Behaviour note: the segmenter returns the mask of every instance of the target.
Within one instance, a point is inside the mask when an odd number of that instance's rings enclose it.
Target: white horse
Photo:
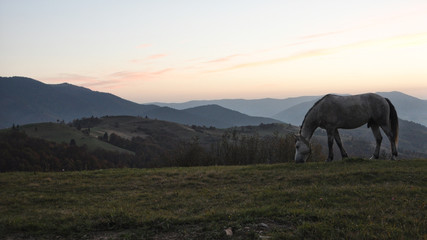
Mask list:
[[[391,143],[392,159],[396,158],[398,154],[397,150],[399,126],[398,125],[398,117],[395,109],[390,100],[373,93],[350,96],[341,96],[329,94],[323,97],[315,103],[305,116],[299,133],[296,137],[296,145],[295,162],[300,163],[305,162],[308,158],[311,152],[310,141],[315,130],[319,127],[327,130],[329,152],[327,161],[333,161],[333,144],[334,138],[337,143],[343,158],[349,157],[343,147],[338,131],[338,129],[353,129],[361,126],[366,123],[371,129],[376,140],[376,147],[374,152],[372,158],[378,159],[382,137],[379,127],[381,127]]]

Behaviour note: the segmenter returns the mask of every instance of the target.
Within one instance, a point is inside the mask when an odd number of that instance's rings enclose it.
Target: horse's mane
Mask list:
[[[328,94],[324,96],[315,102],[313,105],[307,112],[300,127],[299,134],[301,134],[302,126],[304,126],[305,121],[307,117],[314,107],[316,107],[322,100],[328,96],[332,95],[330,94]]]

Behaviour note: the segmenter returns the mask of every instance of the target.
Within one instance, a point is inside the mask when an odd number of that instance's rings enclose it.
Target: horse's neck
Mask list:
[[[310,141],[314,132],[318,126],[317,122],[308,115],[305,119],[303,124],[301,127],[301,133],[300,131],[301,136],[302,136],[309,141]]]

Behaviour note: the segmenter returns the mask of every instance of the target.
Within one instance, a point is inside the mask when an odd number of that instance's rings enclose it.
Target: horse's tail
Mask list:
[[[391,125],[391,129],[393,134],[394,141],[397,148],[398,142],[399,126],[397,113],[394,106],[389,99],[385,98],[390,108],[390,113],[389,117]]]

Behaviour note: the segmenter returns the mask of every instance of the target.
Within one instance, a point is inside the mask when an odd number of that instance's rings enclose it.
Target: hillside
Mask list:
[[[115,134],[125,139],[131,140],[133,138],[140,138],[152,141],[159,145],[163,150],[177,145],[181,142],[190,142],[191,140],[196,138],[202,144],[206,146],[218,140],[225,131],[221,129],[209,128],[189,127],[189,126],[172,122],[139,117],[125,116],[113,116],[100,118],[99,122],[91,127],[91,135],[95,138],[101,137],[106,133],[111,136],[111,134]]]
[[[73,121],[71,126],[60,123],[44,123],[19,126],[19,131],[26,133],[30,137],[40,138],[60,144],[68,144],[73,140],[77,145],[93,151],[99,148],[108,151],[131,154],[131,156],[121,157],[127,161],[121,165],[131,167],[150,167],[183,166],[245,164],[283,162],[293,162],[294,152],[294,141],[293,134],[297,133],[300,128],[287,124],[263,124],[256,126],[244,126],[225,129],[210,127],[189,126],[171,122],[140,117],[124,116],[112,116],[99,118],[87,118]],[[422,125],[406,121],[400,119],[399,159],[427,158],[427,128]],[[357,157],[370,158],[376,144],[370,130],[364,126],[354,130],[339,131],[345,148],[351,157]],[[324,161],[327,148],[327,138],[324,130],[319,129],[315,133],[313,140],[313,152],[311,161]],[[384,138],[380,157],[387,160],[389,152],[388,140]],[[336,161],[341,158],[335,143],[335,151]],[[13,153],[3,153],[6,157]],[[105,158],[97,154],[96,158]],[[14,147],[22,149],[22,145]],[[0,132],[10,131],[5,129]],[[14,161],[13,158],[6,161]],[[40,150],[34,149],[35,153]]]
[[[342,162],[300,164],[289,163],[266,165],[147,169],[116,169],[92,171],[35,173],[0,173],[2,194],[0,201],[0,211],[0,236],[6,239],[196,239],[421,239],[427,235],[427,215],[425,202],[427,197],[427,160],[382,161],[349,159]]]
[[[39,138],[58,143],[62,143],[69,144],[72,139],[74,140],[77,146],[83,146],[87,147],[91,151],[102,149],[108,151],[115,151],[123,153],[133,154],[133,152],[120,148],[100,140],[96,136],[87,134],[74,128],[64,124],[50,123],[39,123],[37,124],[31,124],[20,126],[20,130],[26,133],[30,137]]]
[[[257,125],[262,124],[279,123],[280,121],[271,118],[255,117],[249,116],[245,114],[218,106],[219,105],[207,105],[204,106],[179,110],[168,107],[160,107],[146,112],[145,115],[150,118],[174,122],[188,125],[205,126],[209,127],[212,126],[218,128],[228,128],[236,126]]]
[[[68,122],[78,118],[95,116],[94,117],[123,115],[138,116],[147,116],[154,119],[169,121],[190,125],[207,126],[211,126],[225,128],[250,124],[255,125],[262,123],[268,123],[279,122],[278,120],[252,117],[244,114],[239,114],[234,111],[225,108],[219,109],[215,106],[211,106],[201,109],[202,112],[192,109],[187,111],[153,105],[148,105],[138,104],[118,97],[111,94],[93,91],[86,88],[80,87],[65,83],[56,85],[43,83],[30,78],[18,77],[5,78],[0,76],[0,128],[5,128],[10,127],[14,124],[19,125],[31,123],[46,122],[55,122],[58,120]],[[221,117],[214,118],[215,120],[205,117],[204,114],[212,111],[218,113]]]
[[[147,118],[124,116],[118,116],[116,117],[102,117],[97,124],[92,126],[91,131],[91,135],[97,138],[107,132],[108,134],[115,133],[125,138],[130,139],[133,137],[147,138],[156,140],[156,144],[163,146],[167,146],[167,142],[173,146],[177,146],[181,142],[191,142],[194,138],[204,147],[209,149],[212,143],[220,142],[224,135],[233,131],[239,139],[245,136],[249,136],[270,137],[276,135],[285,136],[298,133],[299,128],[288,124],[275,123],[273,124],[264,124],[256,126],[243,126],[226,129],[221,129],[209,127],[188,126],[176,123]],[[412,158],[427,157],[427,127],[422,125],[400,119],[399,150],[401,158]],[[357,129],[349,130],[340,130],[344,146],[351,156],[358,157],[370,157],[375,146],[375,142],[371,131],[365,125]],[[323,144],[323,149],[326,153],[326,134],[324,130],[319,129],[315,132],[315,136],[318,142]],[[389,152],[389,143],[383,132],[382,134],[384,138],[382,144],[382,150],[388,154]],[[215,116],[215,111],[211,113]],[[337,152],[336,156],[341,156]]]
[[[179,103],[152,103],[159,106],[166,106],[171,107],[177,109],[182,109],[198,107],[208,105],[217,105],[246,114],[252,116],[272,117],[280,111],[287,108],[291,107],[300,103],[309,101],[319,98],[316,96],[304,96],[300,97],[281,99],[274,99],[270,98],[258,99],[233,99],[211,100],[196,100],[187,102]]]
[[[14,124],[17,125],[40,122],[55,122],[59,119],[67,122],[77,118],[94,116],[115,115],[141,115],[147,111],[158,107],[153,105],[142,105],[131,102],[108,93],[96,92],[82,87],[78,87],[70,84],[61,84],[55,85],[45,84],[29,78],[19,77],[14,77],[8,78],[0,77],[0,128],[10,127]]]
[[[318,99],[310,101],[301,103],[300,103],[287,109],[280,112],[273,116],[276,119],[280,119],[280,120],[294,125],[299,126],[301,125],[305,115],[307,112],[313,105]]]
[[[229,129],[221,129],[210,127],[189,126],[170,122],[139,117],[123,116],[97,118],[93,117],[76,120],[69,124],[57,123],[45,123],[25,125],[8,129],[0,130],[0,172],[9,171],[58,171],[62,169],[67,171],[88,170],[123,167],[142,168],[178,166],[229,165],[255,164],[293,161],[294,141],[291,133],[296,131],[295,127],[282,124],[263,124],[259,126],[248,126]],[[314,153],[320,153],[318,148]]]
[[[202,106],[181,110],[194,115],[195,115],[201,118],[205,118],[207,120],[216,122],[219,128],[227,128],[237,126],[259,125],[261,123],[267,124],[276,123],[280,123],[280,121],[269,118],[263,117],[254,117],[243,114],[237,111],[230,110],[226,108],[222,107],[218,105],[206,105]],[[205,124],[195,124],[201,126],[209,126],[211,125]]]

